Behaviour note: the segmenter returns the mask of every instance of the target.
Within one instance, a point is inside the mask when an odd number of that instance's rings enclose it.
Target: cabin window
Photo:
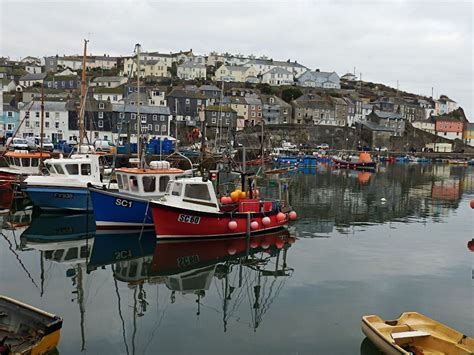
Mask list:
[[[46,166],[47,170],[51,173],[56,173],[56,172],[53,165],[49,164],[46,164]]]
[[[136,176],[130,176],[130,190],[135,192],[138,191],[138,181]]]
[[[78,164],[66,164],[65,167],[68,173],[68,174],[73,175],[78,175],[79,173],[79,169]]]
[[[58,174],[65,174],[65,173],[61,165],[57,164],[54,164],[54,166]]]
[[[31,166],[34,167],[38,167],[39,165],[39,159],[33,158],[31,160]]]
[[[180,196],[182,191],[182,183],[175,183],[172,188],[171,194],[174,196]]]
[[[123,186],[124,190],[129,190],[128,178],[124,175],[122,176],[123,182]]]
[[[122,175],[121,174],[117,174],[117,179],[118,187],[119,189],[123,189]]]
[[[144,192],[154,192],[156,188],[156,178],[153,176],[143,176],[142,180]]]
[[[20,161],[20,159],[15,157],[14,156],[13,161],[15,166],[21,166]]]
[[[66,261],[70,260],[77,259],[78,255],[78,249],[79,248],[75,247],[68,250],[64,259]]]
[[[22,158],[22,166],[25,167],[29,167],[30,165],[30,159],[28,158]]]
[[[89,164],[81,164],[81,175],[91,175],[91,165]]]
[[[161,176],[159,182],[159,192],[165,192],[169,181],[170,181],[170,177],[168,176]]]
[[[194,199],[205,200],[210,201],[211,199],[208,188],[209,187],[205,184],[186,184],[185,191],[185,197]]]

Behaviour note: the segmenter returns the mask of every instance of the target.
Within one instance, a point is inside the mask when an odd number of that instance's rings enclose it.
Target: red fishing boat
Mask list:
[[[280,201],[274,200],[264,200],[252,197],[252,192],[248,191],[251,198],[247,198],[247,193],[236,190],[230,195],[233,197],[223,197],[220,202],[216,195],[212,182],[201,178],[187,178],[169,182],[165,196],[159,200],[150,202],[156,234],[158,239],[196,238],[236,236],[268,232],[285,226],[289,220],[296,219],[296,212],[292,211]]]
[[[346,158],[335,156],[331,158],[333,166],[337,168],[348,169],[362,170],[369,171],[374,171],[376,168],[376,162],[373,161],[369,153],[363,152],[360,153],[358,158],[355,159],[351,158]]]

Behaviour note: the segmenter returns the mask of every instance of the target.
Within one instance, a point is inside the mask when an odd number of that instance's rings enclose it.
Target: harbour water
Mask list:
[[[388,319],[396,318],[402,311],[418,311],[462,331],[469,336],[474,336],[473,289],[473,254],[467,244],[474,238],[474,212],[468,204],[474,197],[474,168],[448,165],[396,164],[381,166],[377,173],[332,170],[324,166],[302,169],[289,180],[288,195],[300,218],[291,227],[290,235],[282,232],[251,239],[248,259],[246,240],[156,244],[154,233],[95,233],[93,217],[85,215],[40,215],[19,203],[13,211],[4,213],[2,236],[0,240],[0,292],[63,317],[64,321],[59,349],[59,354],[268,354],[378,354],[377,350],[364,337],[360,329],[361,315],[376,314]],[[277,195],[276,184],[269,180],[261,190],[268,195]]]

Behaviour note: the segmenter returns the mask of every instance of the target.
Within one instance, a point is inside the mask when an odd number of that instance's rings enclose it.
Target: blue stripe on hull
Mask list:
[[[91,201],[89,192],[86,187],[82,188],[52,187],[27,187],[23,189],[27,194],[34,205],[42,209],[72,210],[77,211],[92,211],[93,206]]]
[[[127,196],[118,193],[93,189],[90,191],[97,228],[117,227],[120,226],[132,228],[140,227],[144,224],[150,227],[154,226],[150,207],[147,211],[148,201]]]

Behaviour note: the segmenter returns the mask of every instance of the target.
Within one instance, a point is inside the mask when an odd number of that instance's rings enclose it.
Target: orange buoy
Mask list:
[[[230,194],[231,200],[235,202],[236,201],[239,199],[240,194],[240,190],[236,190],[234,191]]]
[[[285,242],[283,240],[279,239],[277,239],[275,243],[275,245],[278,249],[282,249],[284,246]]]
[[[470,206],[473,210],[474,209],[474,199],[470,201]]]
[[[276,217],[278,222],[280,222],[280,223],[284,221],[285,221],[286,217],[286,215],[284,213],[280,212],[279,212]]]
[[[258,229],[259,227],[259,223],[256,221],[252,221],[250,224],[251,229],[254,230]]]

